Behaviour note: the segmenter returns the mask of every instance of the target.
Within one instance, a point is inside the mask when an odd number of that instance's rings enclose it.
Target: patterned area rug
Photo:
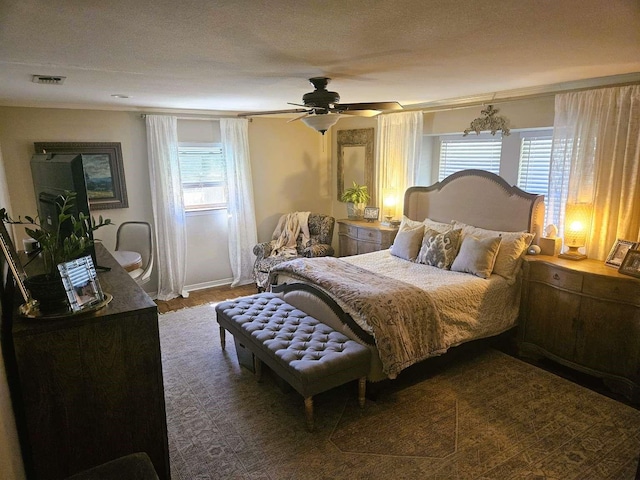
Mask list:
[[[280,383],[268,375],[258,384],[250,371],[239,366],[232,337],[227,334],[227,350],[223,353],[213,306],[203,306],[160,315],[160,328],[172,474],[173,480],[236,479],[453,479],[634,479],[640,446],[640,411],[632,408],[497,351],[486,349],[431,364],[429,370],[403,372],[396,381],[383,384],[362,410],[357,405],[355,383],[315,396],[316,432],[308,433],[305,428],[303,400],[295,391],[279,388]]]

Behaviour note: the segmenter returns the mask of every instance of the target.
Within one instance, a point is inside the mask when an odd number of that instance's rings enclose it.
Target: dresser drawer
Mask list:
[[[568,271],[553,267],[543,263],[532,263],[530,269],[530,280],[549,284],[569,290],[579,292],[582,290],[583,278],[582,274]]]
[[[584,280],[583,293],[596,297],[614,301],[624,302],[640,306],[640,282],[636,282],[631,280],[616,279],[601,277],[586,276]]]
[[[380,230],[375,230],[363,228],[359,228],[358,231],[358,239],[363,240],[369,241],[377,243],[380,243],[382,236]]]
[[[354,238],[358,238],[358,227],[356,226],[340,223],[339,226],[339,234],[342,234],[350,236]]]

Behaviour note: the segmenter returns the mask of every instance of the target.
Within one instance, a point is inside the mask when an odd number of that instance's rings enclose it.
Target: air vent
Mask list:
[[[32,81],[33,83],[53,85],[62,85],[67,77],[63,76],[39,75],[32,75]]]

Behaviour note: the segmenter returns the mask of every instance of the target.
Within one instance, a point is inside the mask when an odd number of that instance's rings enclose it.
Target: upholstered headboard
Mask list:
[[[536,234],[534,244],[542,235],[544,216],[544,196],[527,193],[517,187],[509,185],[504,179],[490,172],[479,170],[465,170],[453,174],[439,182],[427,187],[415,186],[406,190],[404,204],[404,214],[412,220],[422,221],[426,218],[442,222],[448,222],[455,220],[482,228],[501,231],[528,231]]]

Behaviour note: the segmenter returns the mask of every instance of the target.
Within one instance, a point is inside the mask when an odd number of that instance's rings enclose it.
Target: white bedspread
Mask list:
[[[492,336],[503,332],[515,325],[518,315],[520,299],[520,280],[511,285],[502,277],[493,274],[489,279],[482,279],[466,273],[454,272],[403,260],[390,254],[388,250],[341,258],[352,264],[411,284],[429,291],[440,315],[446,347],[455,346],[470,340]]]

